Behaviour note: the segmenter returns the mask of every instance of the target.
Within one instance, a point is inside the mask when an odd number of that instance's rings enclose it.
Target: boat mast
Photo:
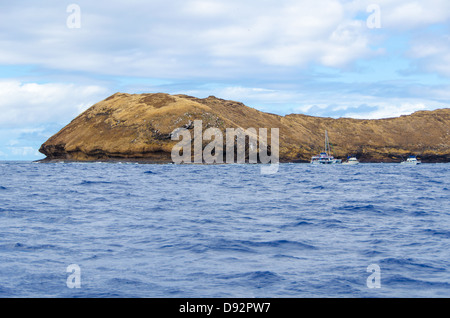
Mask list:
[[[326,129],[325,134],[325,151],[328,156],[329,154],[329,147],[328,134]]]

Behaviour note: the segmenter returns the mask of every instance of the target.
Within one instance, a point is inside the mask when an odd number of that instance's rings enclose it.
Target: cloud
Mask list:
[[[201,86],[187,90],[174,92],[201,97],[212,95],[222,98],[240,101],[249,106],[262,111],[284,115],[294,113],[300,113],[315,116],[339,118],[344,117],[367,119],[375,119],[408,115],[419,110],[430,110],[448,107],[450,86],[405,85],[399,81],[381,82],[374,85],[370,83],[332,83],[318,78],[307,83],[299,83],[294,87],[290,84],[285,87],[279,85],[278,89],[269,88],[264,86],[257,87],[239,86],[213,85]]]
[[[450,2],[446,0],[430,0],[426,2],[401,0],[379,0],[375,2],[381,9],[381,31],[367,28],[366,21],[370,13],[366,11],[372,0],[327,0],[237,1],[175,0],[170,2],[159,0],[148,1],[138,0],[123,2],[86,1],[82,0],[77,2],[81,9],[81,29],[71,29],[67,27],[67,4],[48,0],[39,2],[24,1],[19,4],[12,2],[4,2],[0,8],[4,14],[0,22],[0,28],[7,31],[0,36],[0,64],[30,64],[61,72],[77,72],[106,76],[127,76],[165,79],[228,80],[237,78],[248,79],[260,78],[267,79],[277,73],[285,75],[307,71],[312,64],[344,70],[362,59],[372,60],[381,55],[390,53],[386,41],[394,35],[413,37],[423,28],[440,23],[448,26],[450,17]],[[437,49],[442,53],[416,58],[423,59],[420,70],[448,76],[446,46],[442,43]],[[419,44],[414,44],[411,54],[405,57],[415,59]],[[431,32],[430,37],[437,43],[445,39]]]
[[[72,119],[90,106],[110,95],[105,87],[93,85],[85,85],[54,83],[27,83],[16,80],[0,80],[0,136],[0,160],[34,160],[44,157],[38,151],[41,144],[58,131]]]
[[[83,86],[84,85],[49,83],[48,84],[28,83],[24,83],[13,80],[4,80],[0,82],[0,112],[2,115],[0,118],[0,124],[3,128],[8,127],[16,127],[14,128],[26,127],[30,125],[34,126],[45,123],[58,122],[66,122],[100,100],[108,96],[108,91],[106,88],[93,85]]]
[[[48,1],[37,6],[28,1],[26,5],[4,5],[8,16],[0,22],[1,27],[11,31],[0,38],[0,45],[4,48],[0,54],[0,63],[37,64],[48,68],[69,71],[82,71],[108,75],[157,77],[161,78],[180,77],[210,77],[218,78],[265,70],[270,74],[272,67],[303,67],[309,63],[317,63],[333,67],[339,67],[370,55],[369,39],[370,35],[364,23],[352,19],[346,12],[345,3],[335,0],[308,1],[304,0],[287,0],[276,2],[262,1],[213,1],[187,0],[183,1],[132,1],[120,4],[78,1],[81,11],[81,29],[69,29],[66,25],[67,13],[64,5],[50,6]]]
[[[248,59],[258,62],[263,65],[290,66],[303,66],[311,62],[321,63],[332,66],[338,66],[354,60],[355,57],[361,57],[369,51],[365,37],[366,29],[361,23],[348,20],[344,14],[345,7],[338,1],[332,0],[323,0],[318,2],[304,1],[285,1],[267,5],[263,7],[255,7],[254,3],[240,8],[240,18],[234,23],[211,28],[199,34],[205,39],[206,46],[213,57],[240,59]],[[353,43],[363,48],[357,50],[353,47]],[[349,58],[343,59],[343,55]]]
[[[372,109],[365,110],[362,114],[358,112],[358,107],[355,109],[347,109],[345,117],[364,119],[374,119],[387,118],[398,117],[402,115],[410,115],[416,111],[434,109],[426,104],[415,101],[408,102],[404,100],[398,100],[392,99],[382,103],[378,102],[372,103],[371,102],[372,106],[368,106]],[[366,105],[360,105],[366,107]]]
[[[39,153],[38,150],[32,147],[9,147],[9,151],[10,150],[12,155],[18,157],[30,157],[41,156],[43,155]]]
[[[409,115],[420,110],[432,110],[438,108],[442,105],[435,102],[425,101],[419,101],[415,99],[399,99],[393,98],[382,101],[378,100],[374,100],[369,96],[360,96],[360,101],[350,101],[338,100],[332,104],[307,103],[296,108],[294,113],[303,113],[314,116],[338,118],[343,117],[361,119],[376,119],[398,117],[402,115]]]
[[[31,126],[24,128],[0,128],[0,160],[14,160],[18,159],[25,160],[34,160],[43,158],[43,155],[38,152],[38,150],[43,142],[44,142],[50,137],[61,129],[66,124],[49,123],[51,124],[40,124],[36,126]]]
[[[355,112],[371,111],[371,116],[376,116],[372,109],[362,107],[369,98],[368,107],[382,107],[384,100],[406,105],[436,105],[437,100],[448,103],[447,85],[421,88],[427,95],[421,96],[411,93],[424,80],[423,72],[450,77],[449,41],[446,31],[450,17],[450,2],[446,0],[430,0],[426,2],[401,0],[285,0],[279,1],[257,0],[193,0],[153,1],[133,0],[125,2],[88,1],[82,0],[75,2],[81,7],[81,29],[69,29],[66,24],[68,3],[52,0],[35,1],[25,0],[20,2],[4,2],[0,4],[0,29],[9,31],[0,33],[0,64],[34,66],[35,77],[10,79],[0,83],[0,124],[25,127],[34,123],[65,122],[90,105],[121,89],[130,92],[147,91],[190,92],[194,95],[211,95],[238,100],[270,112],[285,113],[297,109],[330,111],[331,115],[342,114],[345,100]],[[381,30],[369,29],[366,24],[368,5],[377,3],[381,10]],[[376,70],[373,74],[359,68],[362,62]],[[316,66],[329,71],[321,77],[314,73]],[[443,24],[443,30],[427,30],[436,24]],[[404,82],[391,84],[392,76]],[[408,70],[399,75],[399,67]]]
[[[450,77],[450,36],[447,34],[440,34],[438,35],[432,32],[425,32],[419,35],[414,38],[413,42],[408,54],[415,62],[415,66],[420,70],[441,75],[441,76]]]
[[[381,25],[383,29],[387,29],[391,32],[401,32],[409,30],[419,29],[429,25],[440,23],[448,23],[450,16],[450,2],[446,0],[410,1],[412,0],[379,0],[375,1],[371,0],[351,0],[346,3],[346,7],[349,12],[353,14],[366,11],[371,4],[375,5],[380,9],[381,17]]]

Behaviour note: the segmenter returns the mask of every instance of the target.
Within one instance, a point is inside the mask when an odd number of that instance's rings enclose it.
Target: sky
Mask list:
[[[40,145],[90,106],[117,92],[186,94],[201,98],[213,95],[220,98],[235,100],[262,111],[283,115],[295,113],[334,118],[345,117],[371,119],[393,117],[410,114],[416,111],[448,108],[450,103],[450,0],[314,0],[184,0],[72,1],[48,0],[32,1],[0,1],[0,160],[36,160],[44,157],[38,151]]]

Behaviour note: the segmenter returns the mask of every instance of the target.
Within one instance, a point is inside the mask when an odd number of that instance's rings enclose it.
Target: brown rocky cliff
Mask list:
[[[202,120],[203,128],[216,127],[225,132],[225,128],[280,128],[280,162],[308,162],[310,158],[323,150],[324,133],[327,129],[335,157],[345,158],[350,154],[355,155],[362,161],[398,161],[411,154],[416,155],[425,162],[450,162],[450,109],[417,112],[411,115],[385,119],[371,120],[361,120],[346,118],[333,119],[294,114],[282,116],[261,112],[238,102],[220,99],[212,96],[202,99],[184,95],[152,94],[132,94],[116,93],[86,110],[41,146],[40,152],[46,155],[48,160],[71,160],[82,161],[105,160],[120,160],[156,162],[171,162],[171,149],[178,141],[172,141],[170,137],[173,130],[182,127],[191,129],[194,119]]]

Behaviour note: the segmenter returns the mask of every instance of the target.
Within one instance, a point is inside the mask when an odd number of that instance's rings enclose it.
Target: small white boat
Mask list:
[[[311,158],[311,164],[341,164],[343,160],[335,158],[332,156],[328,154],[330,150],[330,148],[327,131],[325,131],[325,151]]]
[[[416,156],[409,156],[406,161],[402,161],[401,164],[405,164],[414,165],[421,164],[421,161],[416,158]]]
[[[359,162],[357,158],[355,157],[350,157],[346,160],[348,161],[343,162],[343,164],[354,165],[359,164]]]

